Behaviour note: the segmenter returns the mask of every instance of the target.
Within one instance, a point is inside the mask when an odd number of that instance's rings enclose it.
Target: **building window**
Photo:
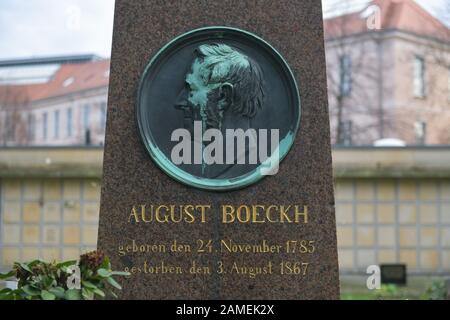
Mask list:
[[[28,114],[28,140],[30,141],[34,141],[35,137],[35,118],[34,114],[30,114],[32,113]]]
[[[70,109],[67,109],[67,136],[70,137],[72,136],[72,108],[68,108]]]
[[[45,111],[45,113],[43,113],[43,140],[47,140],[47,133],[48,119],[48,115]]]
[[[104,102],[102,102],[100,106],[100,127],[104,132],[106,125],[106,103]]]
[[[6,115],[5,128],[6,126],[6,141],[14,141],[15,139],[15,127],[14,114],[9,112],[7,112]]]
[[[83,128],[85,132],[89,129],[89,125],[90,109],[89,105],[85,105],[83,109]]]
[[[59,133],[60,121],[60,115],[59,110],[55,110],[54,113],[54,138],[59,138]]]
[[[350,120],[348,121],[342,121],[340,127],[340,135],[339,139],[338,144],[345,145],[347,146],[352,145],[352,121]]]
[[[427,127],[426,122],[420,121],[418,121],[414,123],[414,131],[416,139],[416,143],[419,145],[424,145],[426,141],[426,129]]]
[[[449,90],[448,98],[450,102],[450,66],[448,69],[448,92]]]
[[[350,56],[346,55],[344,55],[339,58],[339,75],[340,85],[339,89],[341,98],[342,97],[349,96],[351,92],[352,88],[352,70],[351,60]]]
[[[414,77],[413,81],[414,89],[414,96],[417,98],[424,98],[426,95],[425,71],[425,60],[421,57],[415,57],[414,64]]]

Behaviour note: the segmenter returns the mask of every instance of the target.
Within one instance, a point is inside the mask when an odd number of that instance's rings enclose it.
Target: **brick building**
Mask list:
[[[329,96],[333,142],[341,144],[371,145],[376,139],[393,138],[404,140],[407,144],[450,144],[450,29],[413,0],[374,0],[362,9],[325,20],[326,53],[327,59]]]
[[[103,60],[91,55],[84,56],[74,56],[4,61],[0,61],[0,145],[6,146],[15,145],[79,145],[88,144],[99,145],[103,144],[106,119],[106,107],[109,78],[109,60]]]

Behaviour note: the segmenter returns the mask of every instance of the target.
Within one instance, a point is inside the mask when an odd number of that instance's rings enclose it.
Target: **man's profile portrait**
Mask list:
[[[246,130],[252,127],[252,120],[264,106],[265,94],[263,74],[259,65],[252,59],[231,46],[223,44],[205,44],[198,47],[195,51],[195,57],[190,69],[185,78],[185,83],[175,103],[175,108],[183,111],[184,119],[183,127],[192,132],[194,121],[201,121],[203,131],[213,128],[223,132],[227,129],[239,129]],[[222,166],[213,168],[209,167],[205,175],[211,179],[229,171],[232,166]],[[237,158],[246,156],[250,150],[246,149],[242,150],[236,150],[235,154]]]
[[[195,120],[201,120],[204,124],[204,130],[211,128],[223,129],[228,128],[249,128],[251,120],[263,106],[265,94],[263,76],[260,66],[250,58],[232,47],[224,44],[200,45],[195,52],[196,56],[185,79],[185,86],[178,96],[175,107],[184,111],[185,121],[186,126]]]
[[[136,116],[140,135],[144,146],[152,159],[167,175],[187,185],[206,190],[229,190],[248,186],[268,175],[276,174],[279,163],[291,149],[300,121],[300,99],[295,77],[285,59],[268,43],[253,33],[233,28],[219,26],[196,29],[174,38],[154,55],[146,66],[139,83],[136,110]]]

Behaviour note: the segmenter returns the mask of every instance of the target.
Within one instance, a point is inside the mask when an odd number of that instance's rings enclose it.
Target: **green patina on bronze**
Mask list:
[[[246,75],[253,73],[249,69],[251,65],[248,57],[236,50],[225,44],[218,43],[213,45],[201,45],[197,50],[198,57],[194,60],[191,68],[191,72],[187,74],[185,81],[188,87],[189,93],[188,101],[195,107],[199,109],[202,122],[202,135],[210,127],[221,129],[223,114],[230,103],[232,109],[237,109],[233,106],[238,103],[249,105],[249,99],[242,99],[240,95],[234,94],[235,89]],[[207,105],[209,97],[214,90],[218,90],[222,91],[226,86],[233,94],[233,101],[227,103],[224,98],[217,101],[217,110],[215,110],[215,116],[208,115],[207,110]],[[259,98],[254,107],[261,108],[264,95],[264,91],[262,88],[263,79],[254,77],[248,81],[254,83],[246,83],[244,88],[240,88],[248,91],[249,95],[252,99]],[[203,174],[206,166],[206,165],[203,160],[202,169]],[[256,115],[256,110],[254,110],[252,116]],[[261,92],[252,92],[251,88],[257,91]]]
[[[211,128],[211,120],[207,114],[208,97],[213,91],[228,87],[233,91],[233,100],[231,106],[231,111],[252,119],[262,107],[265,94],[262,83],[262,73],[258,65],[247,56],[234,48],[223,43],[207,44],[197,47],[197,56],[192,63],[190,72],[186,76],[185,81],[189,89],[189,101],[195,108],[199,108],[202,124],[202,131]],[[284,58],[268,43],[252,33],[234,28],[218,26],[202,28],[191,31],[175,38],[165,46],[155,55],[147,66],[141,78],[138,93],[137,121],[143,142],[152,158],[163,171],[171,177],[180,182],[197,188],[218,191],[238,189],[252,184],[262,179],[264,176],[261,172],[263,168],[267,171],[269,165],[267,160],[256,169],[241,176],[230,179],[211,179],[193,175],[176,166],[152,140],[143,128],[139,114],[140,98],[143,87],[143,81],[148,71],[152,65],[168,48],[198,32],[210,31],[221,32],[239,32],[255,41],[259,42],[271,51],[281,63],[287,72],[287,76],[295,89],[295,100],[298,104],[298,116],[294,130],[289,131],[280,141],[276,153],[278,157],[276,165],[283,160],[293,145],[300,123],[300,97],[298,91],[298,87],[292,72]],[[217,104],[221,117],[225,103],[219,100]],[[221,129],[221,121],[212,126]],[[247,77],[247,81],[241,81],[241,77]],[[238,89],[244,94],[236,95]],[[244,83],[244,87],[236,88]]]
[[[153,153],[158,156],[158,163],[163,170],[166,173],[173,178],[179,181],[201,189],[206,189],[220,191],[238,189],[250,185],[260,180],[265,176],[261,172],[262,169],[271,170],[268,161],[253,171],[238,178],[228,179],[211,179],[198,177],[184,171],[172,163],[172,161],[167,157],[164,154],[160,149],[151,144],[152,152]],[[289,133],[285,138],[281,140],[278,147],[279,161],[281,161],[290,149],[294,140],[293,134]],[[274,163],[277,165],[280,163]]]
[[[223,86],[229,86],[233,87],[233,76],[232,69],[236,68],[236,73],[240,73],[245,69],[249,68],[250,64],[247,56],[246,56],[224,44],[218,44],[214,45],[201,45],[198,49],[201,56],[195,59],[192,65],[192,71],[186,77],[186,82],[189,86],[190,95],[188,99],[192,104],[200,109],[203,125],[203,130],[206,130],[206,124],[207,118],[206,109],[208,98],[210,92]]]

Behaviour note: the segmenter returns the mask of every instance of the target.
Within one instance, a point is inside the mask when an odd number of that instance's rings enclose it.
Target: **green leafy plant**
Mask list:
[[[447,298],[447,290],[446,285],[444,281],[434,281],[424,294],[422,295],[422,299],[431,300],[446,300]]]
[[[375,298],[379,300],[392,299],[398,299],[400,296],[400,292],[398,287],[394,284],[388,284],[386,285],[382,285],[380,289],[379,290],[375,290]]]
[[[0,290],[0,300],[92,300],[96,298],[106,299],[111,298],[118,298],[113,289],[121,290],[121,286],[112,276],[129,276],[129,272],[112,271],[109,258],[100,251],[94,251],[81,255],[79,261],[67,261],[59,263],[55,262],[48,263],[40,260],[35,260],[28,263],[24,263],[16,262],[10,272],[4,274],[0,274],[0,280],[17,279],[18,283],[17,289],[13,289],[7,288]],[[79,267],[79,286],[71,285],[74,281],[73,270],[73,266]]]

